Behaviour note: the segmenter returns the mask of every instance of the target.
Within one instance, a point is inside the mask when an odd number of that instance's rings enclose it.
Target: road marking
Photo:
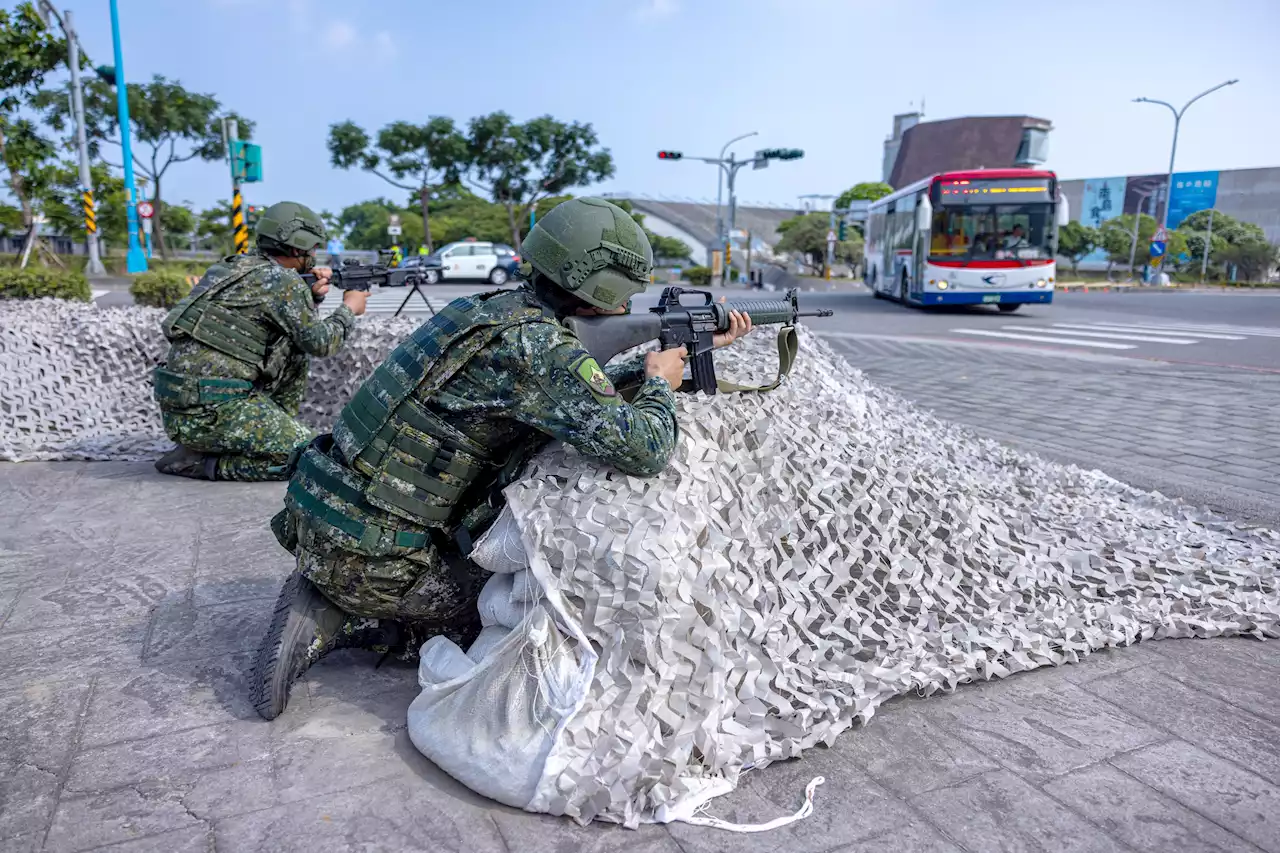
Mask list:
[[[1136,345],[1113,343],[1095,340],[1087,340],[1075,338],[1062,338],[1050,336],[1040,336],[1008,332],[998,332],[986,330],[968,329],[961,328],[948,330],[954,333],[1000,338],[1058,344],[1069,344],[1079,346],[1121,350],[1134,349]]]
[[[1053,327],[1067,329],[1094,330],[1109,330],[1135,332],[1146,334],[1154,333],[1158,334],[1165,330],[1155,329],[1148,327],[1110,323],[1083,324],[1055,323]],[[1244,336],[1217,333],[1199,332],[1186,332],[1178,330],[1171,333],[1184,337],[1224,340],[1246,340]]]
[[[99,298],[105,295],[111,291],[103,289],[91,289],[91,301],[95,301]]]
[[[1180,344],[1185,345],[1198,343],[1199,341],[1187,338],[1157,337],[1145,334],[1141,336],[1131,334],[1127,334],[1120,330],[1113,331],[1105,331],[1097,330],[1093,331],[1063,330],[1055,328],[1028,326],[1014,326],[1006,325],[1001,328],[1017,331],[1041,333],[1059,335],[1076,335],[1080,337],[1110,339],[1152,343]]]
[[[1276,328],[1256,327],[1244,327],[1224,325],[1168,324],[1160,324],[1145,323],[1136,325],[1157,331],[1176,334],[1182,331],[1233,334],[1248,336],[1280,337],[1280,329]]]
[[[1109,363],[1130,363],[1133,359],[1120,356],[1070,350],[1062,347],[1039,347],[1028,344],[969,340],[953,337],[944,338],[870,333],[820,330],[814,329],[814,333],[821,337],[841,341],[871,341],[939,347],[967,350],[1014,352],[1020,355],[1059,358]],[[1053,343],[1062,343],[1056,339]]]

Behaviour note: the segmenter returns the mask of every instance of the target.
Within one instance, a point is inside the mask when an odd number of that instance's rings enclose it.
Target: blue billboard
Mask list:
[[[1169,229],[1177,229],[1188,216],[1199,211],[1213,208],[1215,203],[1219,174],[1216,170],[1211,172],[1175,173],[1170,198],[1168,224]]]
[[[1113,178],[1087,179],[1084,183],[1082,203],[1079,220],[1082,224],[1096,229],[1104,222],[1122,214],[1126,188],[1126,177]],[[1083,258],[1081,262],[1106,262],[1106,252],[1101,249],[1095,249]]]

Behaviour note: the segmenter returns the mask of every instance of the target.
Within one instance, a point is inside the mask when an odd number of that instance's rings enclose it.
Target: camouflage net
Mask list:
[[[162,309],[138,307],[104,308],[64,300],[45,299],[32,301],[0,300],[0,415],[5,419],[0,434],[0,461],[61,460],[154,460],[174,445],[165,435],[152,394],[150,371],[166,354],[167,344],[158,326],[165,313]],[[419,325],[420,319],[363,317],[356,335],[338,355],[327,359],[313,359],[302,417],[311,427],[327,427],[344,403],[401,338]]]
[[[622,476],[565,447],[551,447],[508,492],[511,507],[483,544],[496,575],[480,605],[487,629],[468,656],[444,640],[423,647],[422,694],[409,711],[410,734],[423,752],[475,790],[534,811],[626,823],[687,818],[709,797],[733,789],[741,773],[827,743],[895,695],[951,690],[961,683],[1079,660],[1093,650],[1153,638],[1229,635],[1280,636],[1280,537],[1119,483],[1105,476],[1019,453],[936,419],[869,382],[823,342],[801,329],[801,355],[788,383],[766,395],[680,396],[681,441],[669,469],[651,480]],[[152,459],[168,448],[151,397],[148,371],[164,353],[159,309],[109,309],[45,300],[0,303],[0,459]],[[326,426],[360,382],[419,320],[367,318],[340,356],[314,361],[304,419]],[[773,336],[763,330],[716,356],[721,376],[741,382],[763,382],[775,363]]]
[[[1106,476],[1021,453],[941,421],[872,384],[820,340],[802,330],[801,353],[789,382],[769,395],[680,396],[681,441],[669,469],[651,480],[618,475],[567,447],[551,447],[508,492],[509,510],[478,549],[477,561],[499,571],[480,601],[486,630],[466,657],[441,637],[424,646],[420,680],[424,689],[409,711],[410,735],[423,752],[474,789],[532,811],[625,823],[690,819],[712,797],[736,787],[739,774],[826,744],[893,696],[952,690],[962,683],[1078,661],[1097,649],[1165,637],[1280,636],[1280,537],[1122,484]],[[721,375],[749,383],[766,379],[774,359],[772,337],[765,331],[716,356]]]

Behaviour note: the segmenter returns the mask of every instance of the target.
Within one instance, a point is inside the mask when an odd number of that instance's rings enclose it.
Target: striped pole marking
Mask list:
[[[92,190],[84,190],[82,193],[82,205],[86,231],[91,235],[97,233],[96,218],[96,212]]]
[[[248,232],[244,219],[242,195],[237,185],[233,192],[232,226],[233,226],[235,250],[236,254],[245,254],[248,250]]]

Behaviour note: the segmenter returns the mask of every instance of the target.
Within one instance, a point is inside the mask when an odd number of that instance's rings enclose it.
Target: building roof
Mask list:
[[[902,187],[938,172],[971,169],[1012,167],[1016,162],[1024,127],[1050,128],[1050,121],[1027,116],[989,116],[985,117],[965,117],[917,124],[905,132],[888,182],[892,187]]]

